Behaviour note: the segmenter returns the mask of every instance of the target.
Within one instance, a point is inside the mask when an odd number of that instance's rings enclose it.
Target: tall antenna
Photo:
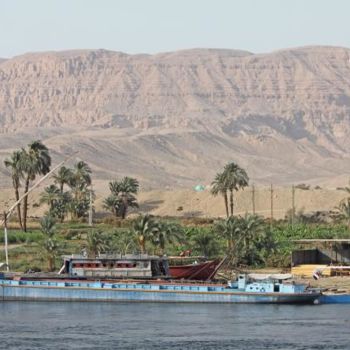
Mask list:
[[[93,222],[93,215],[92,198],[92,193],[93,191],[92,186],[91,184],[91,188],[89,192],[89,226],[92,226]]]

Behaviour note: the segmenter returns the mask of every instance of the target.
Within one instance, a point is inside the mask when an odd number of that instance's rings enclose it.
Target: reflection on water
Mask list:
[[[290,306],[264,305],[182,304],[130,303],[88,303],[0,302],[1,319],[0,324],[1,333],[0,348],[5,349],[68,349],[189,349],[193,350],[206,349],[294,349],[350,349],[350,305]]]

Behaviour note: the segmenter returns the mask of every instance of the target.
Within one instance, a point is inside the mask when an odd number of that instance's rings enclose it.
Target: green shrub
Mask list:
[[[8,234],[8,243],[10,244],[14,244],[29,243],[38,242],[42,237],[42,233],[41,233],[37,231],[30,232],[14,231],[9,231]],[[4,245],[4,235],[0,235],[0,243]]]
[[[68,240],[72,240],[79,239],[79,241],[82,237],[82,236],[86,235],[88,230],[84,229],[65,229],[60,232],[63,237]]]

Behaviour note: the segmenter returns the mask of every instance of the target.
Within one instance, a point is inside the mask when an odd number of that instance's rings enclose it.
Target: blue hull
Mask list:
[[[287,304],[306,303],[312,304],[319,296],[319,294],[313,293],[291,294],[279,293],[253,293],[241,292],[219,286],[189,285],[126,284],[120,283],[114,284],[95,282],[89,283],[71,282],[31,281],[0,281],[0,301],[19,300],[62,301],[100,301],[115,302],[126,301],[149,302],[180,302],[203,303],[275,303],[279,304],[283,303]]]
[[[321,304],[350,304],[350,295],[348,294],[339,295],[333,294],[335,295],[322,295],[319,300]]]

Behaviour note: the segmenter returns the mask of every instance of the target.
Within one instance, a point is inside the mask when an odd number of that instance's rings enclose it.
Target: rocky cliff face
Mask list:
[[[35,53],[0,61],[0,130],[2,134],[0,144],[3,155],[32,137],[43,138],[58,156],[73,149],[81,149],[81,157],[92,163],[98,177],[105,179],[130,172],[152,186],[163,185],[185,186],[200,181],[209,182],[218,167],[232,159],[241,163],[257,182],[289,183],[295,181],[321,181],[336,177],[343,178],[350,170],[348,157],[350,144],[350,49],[323,47],[307,47],[257,55],[241,51],[228,50],[198,49],[152,55],[131,55],[103,50]]]

